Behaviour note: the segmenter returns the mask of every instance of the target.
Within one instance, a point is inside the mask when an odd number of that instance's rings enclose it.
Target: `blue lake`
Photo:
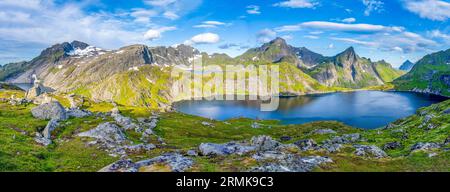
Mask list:
[[[279,107],[277,111],[265,112],[260,111],[260,105],[261,101],[253,101],[249,100],[241,101],[223,101],[193,100],[183,101],[175,103],[175,108],[179,111],[185,113],[218,120],[224,120],[242,117],[256,119],[265,119],[280,120],[282,124],[301,124],[316,121],[339,121],[355,127],[370,129],[382,127],[395,120],[409,116],[415,113],[418,108],[426,106],[446,100],[448,98],[417,93],[403,92],[360,91],[359,91],[354,92],[322,94],[293,97],[284,97],[280,98]]]

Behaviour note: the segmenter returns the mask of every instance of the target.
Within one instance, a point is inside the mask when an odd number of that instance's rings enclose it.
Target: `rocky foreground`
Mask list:
[[[106,103],[95,103],[73,96],[62,97],[48,94],[45,100],[33,100],[21,99],[19,91],[3,92],[0,102],[0,142],[6,144],[1,146],[0,171],[93,171],[112,172],[167,171],[235,171],[280,172],[339,171],[450,171],[450,100],[421,109],[413,116],[394,122],[383,128],[367,131],[346,126],[336,122],[318,122],[302,125],[280,125],[275,121],[258,121],[246,119],[236,119],[222,122],[172,112],[166,113],[158,113]]]

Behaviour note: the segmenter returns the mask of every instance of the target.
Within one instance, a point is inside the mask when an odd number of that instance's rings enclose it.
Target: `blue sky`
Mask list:
[[[183,43],[188,44],[208,53],[226,53],[232,56],[239,55],[250,47],[255,47],[276,37],[283,37],[292,45],[306,47],[316,52],[329,56],[336,54],[353,45],[359,55],[376,60],[384,59],[398,67],[406,58],[415,61],[429,53],[450,48],[450,3],[446,0],[238,0],[75,0],[70,1],[56,0],[1,0],[0,5],[0,64],[30,59],[38,55],[41,50],[53,44],[66,41],[79,40],[106,49],[115,49],[123,46],[137,43],[152,46],[169,46]]]

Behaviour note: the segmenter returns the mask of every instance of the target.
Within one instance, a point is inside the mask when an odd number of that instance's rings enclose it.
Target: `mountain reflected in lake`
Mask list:
[[[369,129],[382,127],[395,120],[406,117],[415,113],[418,108],[426,106],[446,100],[448,98],[423,94],[404,92],[359,91],[355,92],[322,94],[293,97],[281,97],[278,110],[270,112],[264,112],[260,111],[261,101],[252,101],[248,100],[240,101],[210,101],[204,100],[196,101],[192,100],[179,102],[175,104],[175,108],[179,111],[185,113],[220,120],[224,120],[242,117],[256,119],[271,119],[280,120],[282,124],[299,124],[316,121],[339,121],[352,126]]]

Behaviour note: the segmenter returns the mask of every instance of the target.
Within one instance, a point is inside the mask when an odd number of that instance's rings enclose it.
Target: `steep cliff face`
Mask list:
[[[448,96],[450,96],[450,49],[446,50],[427,55],[417,62],[410,72],[398,79],[394,81],[396,88],[400,90],[408,90],[420,92],[430,93]]]
[[[333,57],[328,58],[321,63],[310,70],[308,72],[311,76],[319,81],[319,82],[328,86],[334,86],[350,88],[361,88],[369,86],[380,85],[389,82],[398,77],[401,76],[401,72],[393,69],[391,65],[383,61],[374,63],[368,59],[359,57],[355,52],[353,47],[350,47],[343,52]]]

